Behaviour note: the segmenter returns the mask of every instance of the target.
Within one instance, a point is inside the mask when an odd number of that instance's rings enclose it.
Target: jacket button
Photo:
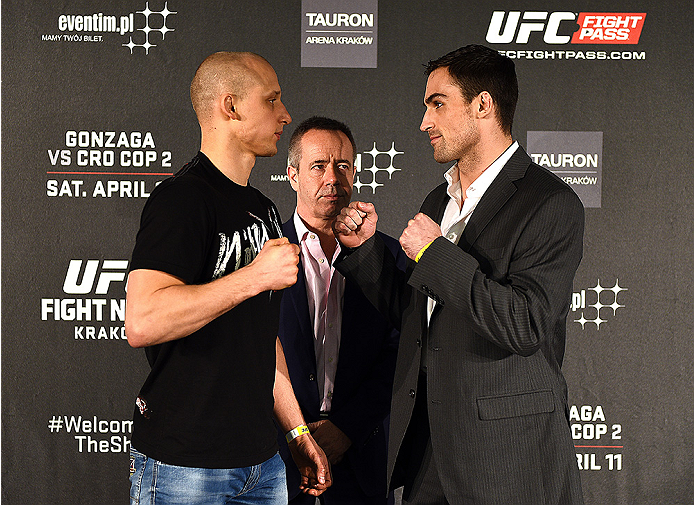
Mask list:
[[[315,381],[315,376],[312,372],[308,377],[309,381]]]
[[[411,389],[409,393],[409,396],[412,398],[416,397],[415,396],[415,390],[413,389]]]
[[[422,346],[422,342],[421,339],[417,339],[416,342],[417,346],[420,347]]]

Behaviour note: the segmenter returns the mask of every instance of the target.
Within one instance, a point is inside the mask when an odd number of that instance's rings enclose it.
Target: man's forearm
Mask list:
[[[135,270],[129,275],[125,323],[128,342],[135,347],[144,347],[182,338],[189,335],[247,299],[265,291],[283,289],[296,283],[299,247],[291,243],[285,238],[268,240],[250,264],[206,284],[190,285],[169,274],[154,270]]]
[[[339,259],[335,264],[336,269],[349,280],[357,284],[365,296],[374,306],[395,328],[400,329],[402,310],[401,298],[405,290],[409,289],[405,280],[405,275],[398,267],[393,256],[379,235],[375,234],[357,249]]]
[[[565,191],[547,198],[534,212],[515,241],[506,245],[505,255],[491,262],[503,276],[492,278],[484,272],[477,258],[444,238],[437,239],[426,251],[414,269],[408,282],[413,288],[434,299],[447,311],[469,326],[479,336],[506,350],[524,356],[529,356],[538,350],[549,335],[554,335],[556,324],[570,302],[572,282],[582,254],[583,206],[573,192]]]
[[[304,419],[294,393],[280,340],[277,337],[276,344],[276,367],[274,391],[273,390],[275,403],[274,410],[275,417],[283,432],[286,433],[300,425],[305,424]]]
[[[129,343],[135,347],[144,347],[182,338],[187,336],[242,302],[258,293],[256,285],[245,267],[233,273],[209,283],[200,285],[187,285],[182,281],[166,273],[150,270],[135,270],[129,274],[125,326]]]

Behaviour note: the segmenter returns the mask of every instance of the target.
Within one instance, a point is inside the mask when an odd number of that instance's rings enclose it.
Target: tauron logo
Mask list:
[[[620,287],[618,279],[616,279],[613,287],[602,287],[599,278],[595,286],[573,294],[571,306],[571,310],[574,312],[580,311],[580,317],[572,321],[580,324],[583,330],[588,322],[596,325],[596,329],[600,329],[601,324],[605,323],[609,320],[602,317],[613,317],[617,315],[617,309],[625,307],[618,302],[618,295],[623,291],[627,291],[627,288]],[[595,293],[590,295],[590,300],[587,300],[586,290]]]
[[[357,159],[355,165],[355,179],[353,185],[357,192],[361,192],[362,187],[370,187],[374,195],[377,188],[385,185],[377,180],[377,174],[380,172],[388,172],[388,180],[392,179],[393,173],[403,169],[394,167],[394,156],[405,153],[395,149],[393,141],[391,147],[388,151],[379,151],[374,141],[373,149],[357,155]],[[379,157],[388,159],[388,165],[379,167],[377,163]],[[371,159],[371,165],[367,167],[364,163],[363,158],[363,154],[370,155]],[[371,177],[365,177],[365,172],[371,172]]]
[[[535,163],[551,171],[572,187],[586,208],[601,208],[602,166],[603,132],[575,132],[527,131],[527,151]]]
[[[309,27],[363,27],[374,28],[374,13],[320,13],[308,12],[304,15],[309,18]]]
[[[585,13],[533,11],[524,11],[521,18],[521,11],[494,11],[487,32],[486,41],[493,44],[507,44],[512,43],[527,44],[533,32],[543,33],[543,42],[547,44],[637,44],[645,21],[646,13]]]
[[[378,0],[356,0],[349,2],[338,0],[302,0],[301,37],[301,67],[351,68],[377,68],[378,19]]]

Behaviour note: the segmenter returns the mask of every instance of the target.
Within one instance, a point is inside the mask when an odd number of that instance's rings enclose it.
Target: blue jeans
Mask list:
[[[206,505],[227,504],[250,505],[286,505],[288,500],[284,464],[279,454],[258,465],[248,467],[231,469],[212,469],[185,467],[169,465],[153,459],[131,448],[130,505]]]

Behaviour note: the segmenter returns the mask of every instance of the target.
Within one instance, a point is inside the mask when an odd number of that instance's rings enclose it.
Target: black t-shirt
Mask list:
[[[135,448],[153,458],[172,465],[211,468],[235,468],[259,464],[276,453],[276,429],[272,420],[274,401],[275,345],[279,316],[280,293],[265,292],[245,301],[187,337],[147,348],[145,353],[152,369],[140,392],[135,410],[132,443]],[[164,181],[154,189],[144,208],[130,269],[150,269],[169,273],[189,284],[207,283],[247,265],[253,260],[267,240],[281,236],[279,215],[273,203],[255,188],[235,184],[217,169],[204,154],[200,153],[173,177]]]

